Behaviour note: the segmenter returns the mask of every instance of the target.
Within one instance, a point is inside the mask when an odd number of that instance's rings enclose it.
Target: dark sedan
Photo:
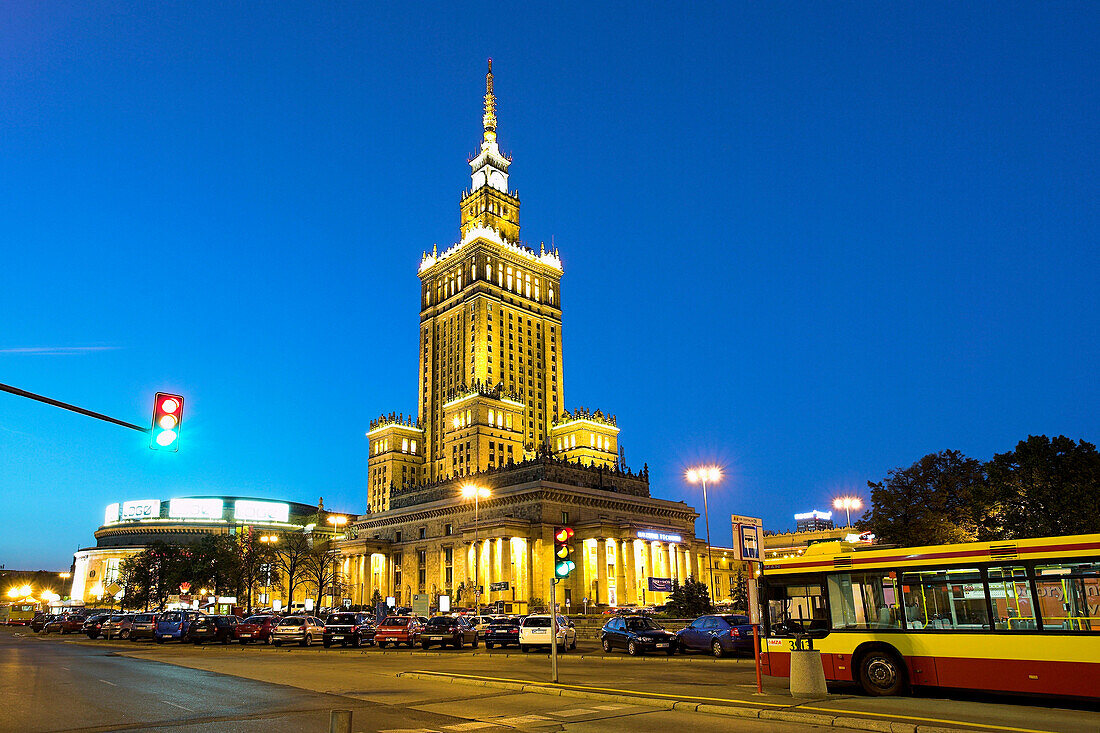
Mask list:
[[[496,646],[506,647],[513,644],[519,647],[519,636],[521,619],[516,617],[496,618],[492,619],[484,633],[485,645],[487,649],[492,649]]]
[[[753,625],[748,617],[743,615],[706,615],[698,618],[688,627],[678,632],[677,637],[681,649],[707,651],[716,658],[736,654],[753,654]]]
[[[191,624],[183,640],[198,645],[208,642],[219,642],[224,645],[236,640],[236,628],[240,620],[237,616],[224,616],[209,615],[198,618]]]
[[[76,633],[80,632],[83,626],[84,617],[77,614],[62,614],[54,617],[52,620],[45,624],[42,631],[47,634],[55,631],[61,634]]]
[[[54,614],[47,614],[39,613],[33,618],[30,624],[32,631],[36,632],[41,632],[44,628],[46,624],[58,618],[58,615]]]
[[[420,635],[421,647],[426,650],[437,643],[441,648],[450,645],[459,649],[468,642],[475,649],[479,645],[477,628],[469,624],[464,617],[454,616],[437,616],[428,620]]]
[[[97,614],[86,619],[82,625],[81,632],[86,634],[91,639],[97,639],[102,633],[102,625],[111,618],[111,614]]]
[[[368,614],[356,612],[338,612],[330,615],[326,621],[322,638],[323,646],[327,648],[335,644],[358,647],[365,645],[373,645],[376,631],[373,621]]]
[[[658,623],[648,616],[634,615],[617,617],[608,621],[601,631],[601,640],[604,651],[609,652],[615,648],[623,648],[633,657],[651,651],[663,652],[671,656],[675,653],[677,646],[677,639],[676,635],[663,629]]]

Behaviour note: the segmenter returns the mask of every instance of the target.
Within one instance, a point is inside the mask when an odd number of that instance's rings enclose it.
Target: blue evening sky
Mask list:
[[[653,495],[703,505],[681,474],[693,462],[718,461],[727,476],[710,494],[714,542],[729,543],[731,512],[764,516],[767,529],[792,528],[794,513],[819,507],[933,451],[951,448],[985,459],[1032,433],[1100,439],[1098,360],[1100,5],[1093,3],[574,3],[411,6],[407,3],[17,3],[0,8],[0,380],[144,425],[155,390],[180,391],[188,400],[179,454],[154,453],[142,434],[0,393],[0,563],[10,568],[68,568],[73,550],[90,544],[108,502],[222,492],[303,501],[347,511],[365,511],[368,420],[385,411],[416,412],[418,261],[423,250],[457,240],[459,193],[470,183],[466,161],[479,142],[485,57],[494,56],[502,148],[514,154],[511,181],[522,197],[522,238],[535,247],[554,238],[564,262],[565,402],[616,413],[629,465],[650,464]]]

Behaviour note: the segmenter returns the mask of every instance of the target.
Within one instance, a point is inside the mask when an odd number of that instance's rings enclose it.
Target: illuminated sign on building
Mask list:
[[[174,498],[170,500],[169,514],[170,518],[199,519],[210,519],[221,520],[223,513],[223,500],[215,498]]]
[[[639,531],[636,533],[638,538],[654,541],[677,543],[682,542],[682,536],[677,534],[672,534],[655,531]]]
[[[160,513],[160,500],[136,500],[122,503],[121,520],[159,519]]]
[[[815,510],[813,511],[794,515],[796,520],[804,520],[817,519],[828,520],[832,518],[832,512],[826,512]]]
[[[249,500],[235,500],[234,509],[234,518],[239,521],[270,522],[287,522],[289,518],[289,504],[283,503]]]
[[[108,505],[106,508],[104,518],[104,524],[111,524],[119,521],[120,515],[120,504],[116,502]]]

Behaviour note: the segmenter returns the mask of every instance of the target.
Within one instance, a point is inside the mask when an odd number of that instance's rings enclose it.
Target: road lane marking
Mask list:
[[[442,726],[444,730],[461,731],[469,731],[487,728],[497,727],[497,724],[478,721],[472,721],[466,723]]]
[[[181,709],[190,712],[194,712],[194,710],[172,702],[166,700],[162,700],[161,702]]]
[[[117,686],[116,684],[102,679],[97,680],[103,683],[112,686]]]
[[[632,695],[643,697],[665,698],[677,700],[698,700],[720,702],[738,706],[753,705],[787,709],[793,712],[804,710],[830,713],[836,715],[847,715],[920,721],[924,723],[932,723],[1007,731],[1014,733],[1058,733],[1050,730],[1021,728],[949,719],[929,718],[911,715],[899,715],[856,710],[825,708],[808,705],[784,704],[732,699],[685,695],[680,695],[634,690],[577,685],[558,684],[539,681],[501,678],[426,670],[417,670],[413,673],[452,678],[487,680],[549,688],[587,690]]]
[[[521,716],[494,718],[493,725],[502,725],[512,727],[516,727],[529,724],[549,721],[550,719],[544,716],[538,715],[526,715]]]

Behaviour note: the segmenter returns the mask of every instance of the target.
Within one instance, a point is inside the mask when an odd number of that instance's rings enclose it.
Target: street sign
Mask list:
[[[652,592],[659,592],[668,593],[672,592],[672,579],[668,578],[648,577],[648,590]]]
[[[761,545],[762,519],[758,518],[736,515],[731,515],[734,543],[734,550],[736,559],[742,561],[761,561]]]
[[[503,581],[499,582],[490,583],[489,587],[491,592],[495,592],[506,591],[510,589],[509,581]]]

